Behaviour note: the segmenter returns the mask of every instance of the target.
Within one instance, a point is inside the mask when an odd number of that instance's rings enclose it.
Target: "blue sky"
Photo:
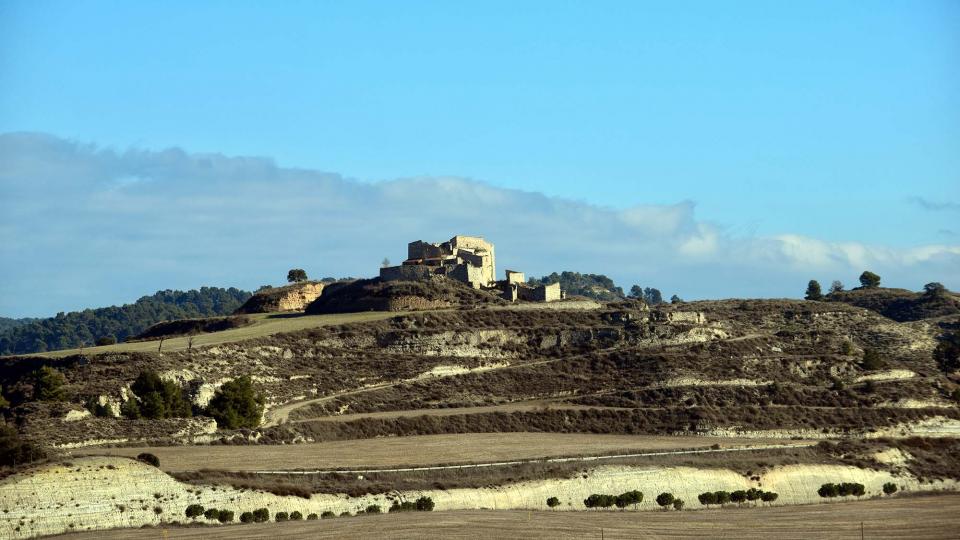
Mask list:
[[[200,155],[217,154],[234,177],[283,201],[291,181],[302,190],[290,205],[319,196],[315,170],[333,174],[351,194],[375,182],[381,191],[418,190],[428,181],[511,200],[543,196],[542,228],[519,229],[530,216],[496,215],[511,205],[491,202],[482,216],[438,216],[400,196],[411,208],[379,226],[399,234],[368,237],[320,215],[304,214],[299,224],[349,240],[353,250],[318,240],[291,242],[310,253],[276,263],[312,265],[324,276],[365,272],[364,247],[401,259],[406,233],[439,241],[458,232],[486,234],[533,273],[565,268],[607,273],[623,284],[655,285],[686,297],[797,296],[804,276],[853,281],[864,263],[886,271],[895,285],[916,289],[932,279],[960,289],[960,144],[960,2],[582,2],[466,3],[444,2],[0,2],[0,132],[9,134],[0,153],[0,209],[17,210],[1,218],[0,315],[21,316],[127,301],[158,288],[209,285],[257,286],[280,271],[260,262],[196,252],[191,262],[139,253],[142,242],[162,254],[179,240],[141,229],[153,208],[94,217],[91,190],[140,189],[132,178],[166,182],[168,202],[185,198],[211,177],[191,169]],[[583,243],[537,251],[550,219],[579,222]],[[78,246],[92,238],[112,238],[116,269],[82,263]],[[624,215],[634,222],[643,213],[642,239],[626,234],[615,256],[591,252],[598,239],[615,237]],[[228,222],[255,201],[226,197],[200,209],[210,221]],[[69,223],[51,194],[22,188],[40,181],[76,198],[61,205],[92,205]],[[775,258],[730,260],[730,253],[772,244],[793,254],[788,264]],[[81,284],[37,300],[40,276],[26,269],[26,262],[49,268],[41,277]],[[272,249],[279,227],[271,237],[238,234],[236,248]],[[678,247],[698,239],[697,261]],[[347,198],[357,213],[366,212],[364,200]],[[228,242],[222,236],[198,239],[212,246]],[[163,152],[183,148],[183,164]]]

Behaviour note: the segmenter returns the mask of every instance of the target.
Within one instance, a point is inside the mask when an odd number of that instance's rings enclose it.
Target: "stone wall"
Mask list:
[[[380,269],[380,278],[384,281],[413,280],[429,279],[434,274],[434,268],[421,265],[403,265],[399,266],[385,267]]]

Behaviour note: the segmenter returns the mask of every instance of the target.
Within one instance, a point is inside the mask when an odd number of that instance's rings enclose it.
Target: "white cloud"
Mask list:
[[[312,276],[373,275],[381,258],[403,259],[407,240],[443,240],[456,233],[484,235],[497,244],[499,267],[526,270],[529,276],[567,269],[608,274],[625,287],[637,283],[686,297],[799,296],[809,278],[853,280],[866,267],[880,273],[887,283],[918,289],[924,282],[937,280],[953,288],[960,287],[960,246],[939,245],[898,248],[852,242],[831,242],[790,233],[771,237],[735,237],[718,225],[697,219],[692,201],[669,205],[643,205],[620,210],[494,186],[462,178],[410,178],[378,183],[355,182],[330,173],[279,167],[269,159],[135,149],[119,152],[39,134],[0,134],[0,269],[0,314],[17,316],[49,314],[61,310],[129,301],[160,288],[181,288],[209,285],[252,287],[281,280],[289,267],[305,267]]]

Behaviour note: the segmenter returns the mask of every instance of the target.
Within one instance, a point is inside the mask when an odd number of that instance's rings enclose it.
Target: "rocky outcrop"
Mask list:
[[[321,296],[326,284],[321,282],[302,282],[286,286],[268,289],[257,292],[238,309],[236,313],[263,313],[305,310],[306,306]]]

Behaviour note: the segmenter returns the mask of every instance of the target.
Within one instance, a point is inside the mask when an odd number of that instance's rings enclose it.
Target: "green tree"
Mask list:
[[[717,504],[717,498],[715,492],[705,492],[698,495],[698,500],[702,505],[707,506],[714,504]]]
[[[558,498],[556,497],[549,497],[546,502],[547,506],[551,508],[553,508],[560,505],[561,504]]]
[[[746,491],[746,497],[748,501],[755,501],[762,498],[763,491],[755,488],[751,488]]]
[[[865,271],[860,275],[859,280],[862,287],[868,289],[873,289],[879,287],[881,280],[880,276],[872,272],[868,271]]]
[[[303,269],[292,269],[288,271],[287,281],[292,283],[305,281],[308,279],[307,274]]]
[[[644,293],[643,297],[645,302],[650,305],[658,305],[664,303],[661,292],[657,288],[644,288]]]
[[[132,397],[121,404],[120,411],[123,416],[129,419],[140,419],[142,416],[138,402],[135,398]]]
[[[730,502],[731,500],[729,492],[720,490],[722,491],[716,491],[715,493],[717,504],[723,505]]]
[[[131,390],[140,398],[139,411],[142,416],[149,419],[158,419],[180,417],[190,417],[192,413],[190,403],[186,397],[182,388],[173,381],[163,381],[156,372],[146,370],[141,372],[131,386]]]
[[[294,511],[290,513],[290,520],[293,521],[302,520],[303,516],[301,512],[299,511]]]
[[[253,513],[249,511],[246,511],[240,514],[240,521],[243,523],[251,523],[255,521]]]
[[[230,510],[220,509],[218,514],[218,518],[217,518],[220,523],[226,523],[234,521],[234,512]]]
[[[814,280],[809,280],[805,295],[805,300],[810,300],[817,301],[823,298],[821,287],[818,281]]]
[[[656,501],[658,505],[665,509],[673,504],[675,498],[673,494],[668,492],[665,492],[660,494],[656,497]]]
[[[677,295],[676,294],[672,295],[670,300],[671,304],[677,304],[682,303],[682,299]]]
[[[840,493],[839,487],[835,484],[831,483],[826,483],[821,486],[818,490],[818,495],[823,498],[830,498],[838,496]]]
[[[8,425],[0,424],[0,466],[16,466],[32,462],[46,457],[45,452],[39,447],[21,438],[18,431],[13,427]]]
[[[261,523],[269,521],[269,516],[270,516],[268,508],[261,508],[256,510],[252,512],[253,521],[256,522]]]
[[[418,511],[433,511],[435,504],[431,497],[425,496],[420,496],[415,502],[417,512]]]
[[[675,510],[680,511],[682,510],[685,504],[685,502],[681,499],[675,499],[673,502],[673,506]]]
[[[947,289],[944,285],[938,282],[932,282],[925,285],[924,286],[925,295],[929,297],[942,297],[946,296]]]
[[[832,294],[844,291],[844,286],[842,282],[838,280],[833,280],[828,293]]]
[[[55,369],[48,366],[43,366],[34,372],[33,377],[33,396],[35,400],[42,401],[62,401],[66,399],[66,379],[62,373]]]
[[[117,338],[112,335],[102,337],[98,338],[95,343],[96,346],[104,346],[113,345],[117,343]]]
[[[643,299],[643,288],[636,284],[631,287],[629,294],[629,297],[632,298]]]
[[[224,429],[253,428],[257,427],[261,421],[264,405],[264,397],[255,391],[251,378],[247,375],[226,383],[216,391],[207,408],[207,414],[216,420],[219,427]]]
[[[730,500],[735,503],[740,504],[746,502],[747,498],[747,494],[745,490],[735,490],[730,495]]]
[[[886,482],[888,483],[883,484],[882,489],[883,493],[887,495],[892,495],[898,491],[897,485],[891,482]]]
[[[365,510],[365,513],[370,514],[378,514],[382,512],[382,510],[380,506],[375,504],[370,504],[372,505],[367,506]]]
[[[774,492],[763,492],[761,498],[762,502],[773,502],[777,500],[778,498],[778,494]]]
[[[290,518],[287,512],[277,512],[275,515],[275,521],[277,522],[281,522],[286,521]]]
[[[214,508],[206,509],[203,515],[206,519],[211,520],[217,520],[219,517],[219,510]]]

